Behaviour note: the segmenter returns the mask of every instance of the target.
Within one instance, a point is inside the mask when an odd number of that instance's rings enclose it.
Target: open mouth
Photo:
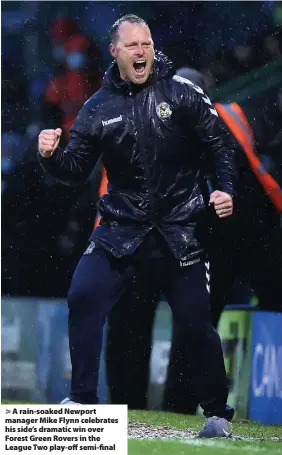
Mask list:
[[[136,73],[142,75],[144,73],[146,65],[146,61],[144,60],[139,60],[133,63],[133,65],[134,69]]]

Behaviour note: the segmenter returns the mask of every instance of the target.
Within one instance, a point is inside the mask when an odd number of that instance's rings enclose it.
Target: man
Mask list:
[[[39,159],[45,170],[66,184],[76,185],[86,180],[100,155],[109,180],[108,193],[100,202],[101,222],[90,237],[91,242],[80,261],[74,274],[68,296],[69,318],[69,338],[72,367],[71,395],[63,403],[97,403],[97,383],[104,322],[110,310],[130,284],[131,278],[145,267],[162,290],[173,311],[175,324],[185,327],[190,351],[190,359],[196,395],[204,411],[206,422],[199,435],[203,437],[223,437],[231,434],[231,420],[235,411],[226,404],[228,394],[221,342],[211,323],[208,287],[204,252],[201,240],[205,226],[206,205],[212,204],[219,219],[232,215],[235,177],[234,144],[207,96],[197,87],[178,77],[173,77],[173,70],[165,57],[155,53],[150,31],[146,23],[136,16],[129,15],[120,19],[112,26],[110,52],[115,60],[106,73],[103,87],[84,104],[72,128],[69,142],[64,151],[58,148],[61,130],[43,130],[39,136]],[[204,191],[203,159],[212,162],[213,175],[217,185],[210,197]],[[189,300],[183,304],[183,294],[189,295]]]

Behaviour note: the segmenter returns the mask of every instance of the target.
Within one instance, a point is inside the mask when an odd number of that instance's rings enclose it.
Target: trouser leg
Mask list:
[[[91,253],[83,255],[75,271],[68,295],[69,319],[69,343],[72,368],[71,397],[72,401],[88,404],[97,402],[97,390],[99,369],[103,335],[103,329],[107,315],[123,293],[134,273],[134,268],[130,259],[125,258],[117,259],[110,255],[100,248],[95,248]]]

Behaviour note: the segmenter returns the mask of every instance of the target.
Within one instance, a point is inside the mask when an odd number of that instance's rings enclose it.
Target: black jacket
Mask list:
[[[192,257],[200,251],[202,247],[198,231],[206,212],[208,196],[205,192],[205,166],[210,165],[217,189],[233,195],[235,178],[234,150],[235,146],[230,134],[207,97],[200,88],[174,74],[172,66],[162,54],[156,54],[150,79],[143,85],[135,85],[121,80],[116,63],[112,64],[105,75],[103,87],[84,104],[71,130],[70,140],[65,150],[58,149],[50,159],[38,157],[45,170],[64,183],[74,185],[84,182],[88,177],[100,155],[109,179],[108,193],[101,198],[99,210],[102,218],[101,225],[91,234],[91,239],[99,242],[117,257],[132,253],[141,243],[145,235],[154,227],[164,236],[176,258]]]

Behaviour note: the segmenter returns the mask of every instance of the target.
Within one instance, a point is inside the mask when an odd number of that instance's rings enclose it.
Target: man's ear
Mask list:
[[[117,50],[115,45],[112,43],[111,43],[109,47],[109,50],[113,58],[116,58],[117,54]]]

